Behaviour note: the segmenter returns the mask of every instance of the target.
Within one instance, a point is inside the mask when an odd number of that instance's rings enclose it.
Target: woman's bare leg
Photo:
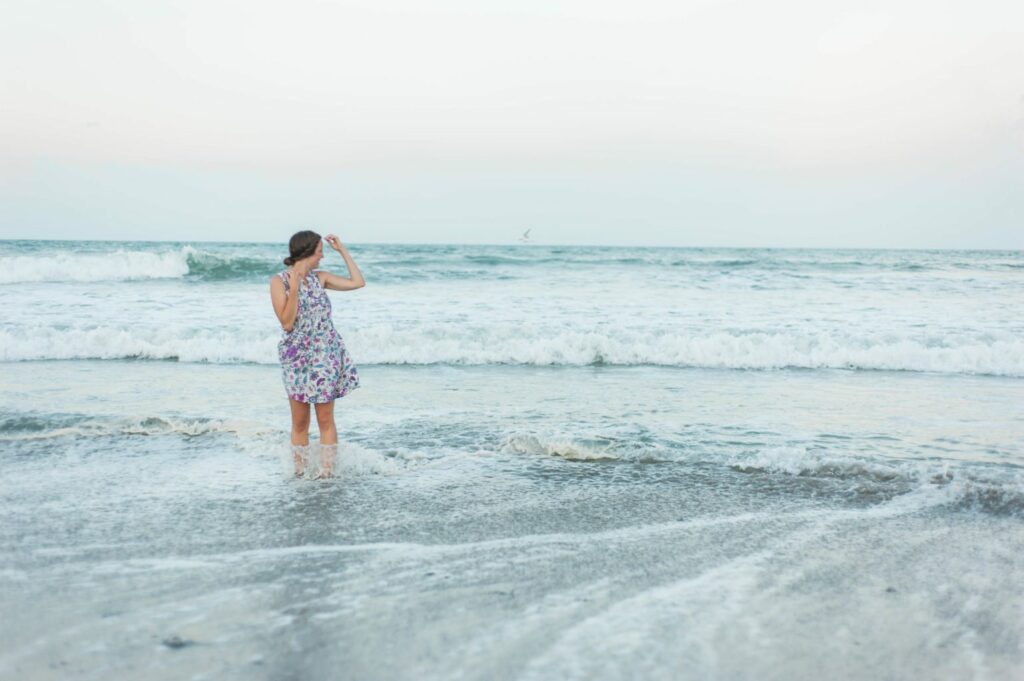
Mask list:
[[[337,432],[334,417],[334,401],[315,405],[316,414],[320,436],[320,457],[321,477],[331,477],[337,449]]]
[[[292,451],[295,462],[295,475],[304,475],[306,461],[308,457],[310,414],[310,404],[289,399],[292,423],[291,432],[291,439]]]
[[[337,433],[334,418],[334,407],[335,401],[315,404],[316,415],[320,436],[320,444],[337,444]]]

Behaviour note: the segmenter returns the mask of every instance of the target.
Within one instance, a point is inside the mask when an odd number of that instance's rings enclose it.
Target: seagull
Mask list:
[[[527,229],[523,234],[518,240],[523,243],[527,243],[530,241],[529,234],[532,228],[531,229]]]

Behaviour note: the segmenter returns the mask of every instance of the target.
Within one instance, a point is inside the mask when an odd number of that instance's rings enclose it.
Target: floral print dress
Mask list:
[[[342,339],[333,325],[331,302],[316,273],[310,271],[300,289],[298,312],[292,331],[285,332],[278,344],[278,352],[283,371],[283,382],[289,398],[305,403],[326,403],[344,396],[360,385],[359,376]],[[291,296],[286,272],[279,272],[287,290]]]

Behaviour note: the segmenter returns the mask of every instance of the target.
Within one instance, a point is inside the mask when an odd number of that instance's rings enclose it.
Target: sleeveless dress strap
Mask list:
[[[311,275],[316,281],[317,287],[323,290],[323,286],[318,277],[316,271],[312,271],[306,274],[307,280]],[[288,279],[286,275],[286,271],[278,272],[278,275],[282,280],[285,286],[286,291],[290,290]]]

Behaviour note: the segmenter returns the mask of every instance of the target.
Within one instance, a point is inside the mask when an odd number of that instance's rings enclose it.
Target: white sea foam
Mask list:
[[[525,454],[553,456],[568,460],[589,461],[614,460],[618,458],[613,454],[600,449],[586,446],[569,438],[544,438],[527,434],[515,434],[507,438],[500,447],[501,451],[516,454]]]
[[[755,452],[735,455],[725,463],[735,470],[748,473],[759,472],[850,481],[862,492],[895,492],[907,503],[919,498],[927,499],[929,504],[944,504],[1005,514],[1019,515],[1024,512],[1024,471],[990,468],[986,466],[947,460],[884,459],[877,456],[853,456],[815,450],[796,445],[765,448]]]
[[[0,424],[0,441],[13,441],[44,440],[64,438],[102,437],[124,435],[156,436],[161,435],[174,435],[186,437],[198,437],[220,434],[229,434],[248,439],[263,438],[273,435],[284,435],[283,431],[252,421],[237,419],[178,418],[166,416],[142,416],[115,418],[69,418],[57,417],[49,420],[45,417],[33,418],[27,427],[20,427],[16,424]]]
[[[394,475],[405,470],[406,461],[399,461],[373,449],[351,442],[343,442],[336,447],[332,464],[334,479],[360,475],[374,474],[379,475]],[[319,442],[314,441],[307,447],[299,450],[305,470],[304,479],[318,479],[327,460]],[[288,478],[293,476],[295,452],[292,447],[287,445],[279,448],[282,471],[287,471]]]
[[[168,328],[152,330],[100,327],[85,329],[31,329],[22,335],[0,330],[0,359],[7,361],[55,359],[142,359],[221,363],[271,363],[277,361],[276,347],[277,337],[268,335],[256,340],[244,334],[228,331],[199,333]]]
[[[917,338],[790,331],[771,333],[753,332],[667,333],[620,330],[520,330],[517,334],[504,327],[463,328],[414,325],[404,329],[383,325],[347,330],[343,336],[356,364],[467,365],[516,364],[542,366],[631,365],[764,370],[787,368],[885,370],[1024,377],[1024,341],[1005,333],[997,337],[952,336],[938,343]],[[131,358],[220,363],[276,363],[278,334],[241,329],[198,330],[187,328],[58,328],[43,326],[20,331],[0,330],[0,361],[59,359],[112,359]]]
[[[903,461],[899,462],[882,460],[877,457],[855,458],[825,450],[815,450],[797,445],[767,447],[752,453],[738,454],[728,461],[729,465],[742,472],[763,471],[799,476],[848,477],[862,477],[884,482],[901,478],[919,480],[927,477],[926,473],[932,470],[930,464],[923,462]]]
[[[848,637],[852,629],[866,656],[856,664],[872,670],[867,679],[893,667],[893,660],[906,665],[904,650],[931,646],[936,640],[949,650],[926,676],[946,678],[988,678],[961,670],[979,666],[971,629],[961,622],[937,616],[931,600],[892,596],[897,590],[883,588],[897,578],[876,569],[882,554],[899,551],[877,545],[895,530],[870,535],[863,521],[902,517],[943,504],[943,494],[913,493],[866,509],[822,510],[812,524],[766,538],[753,534],[741,552],[722,546],[723,558],[714,562],[685,564],[690,552],[679,551],[675,578],[638,588],[632,583],[594,595],[594,604],[584,604],[525,666],[518,676],[524,679],[589,679],[596,675],[614,678],[675,678],[663,670],[685,670],[684,678],[742,678],[752,669],[786,670],[786,678],[809,678],[829,667],[830,656],[810,661],[802,654],[816,630],[835,630],[837,638]],[[854,647],[834,669],[845,672],[860,651]],[[922,666],[916,662],[902,668],[912,677]],[[872,570],[863,570],[862,556],[868,556]],[[857,528],[852,538],[845,531],[848,522]],[[951,667],[957,671],[947,676],[938,672]],[[601,650],[600,658],[581,651]],[[878,622],[896,622],[896,626],[880,626]]]

